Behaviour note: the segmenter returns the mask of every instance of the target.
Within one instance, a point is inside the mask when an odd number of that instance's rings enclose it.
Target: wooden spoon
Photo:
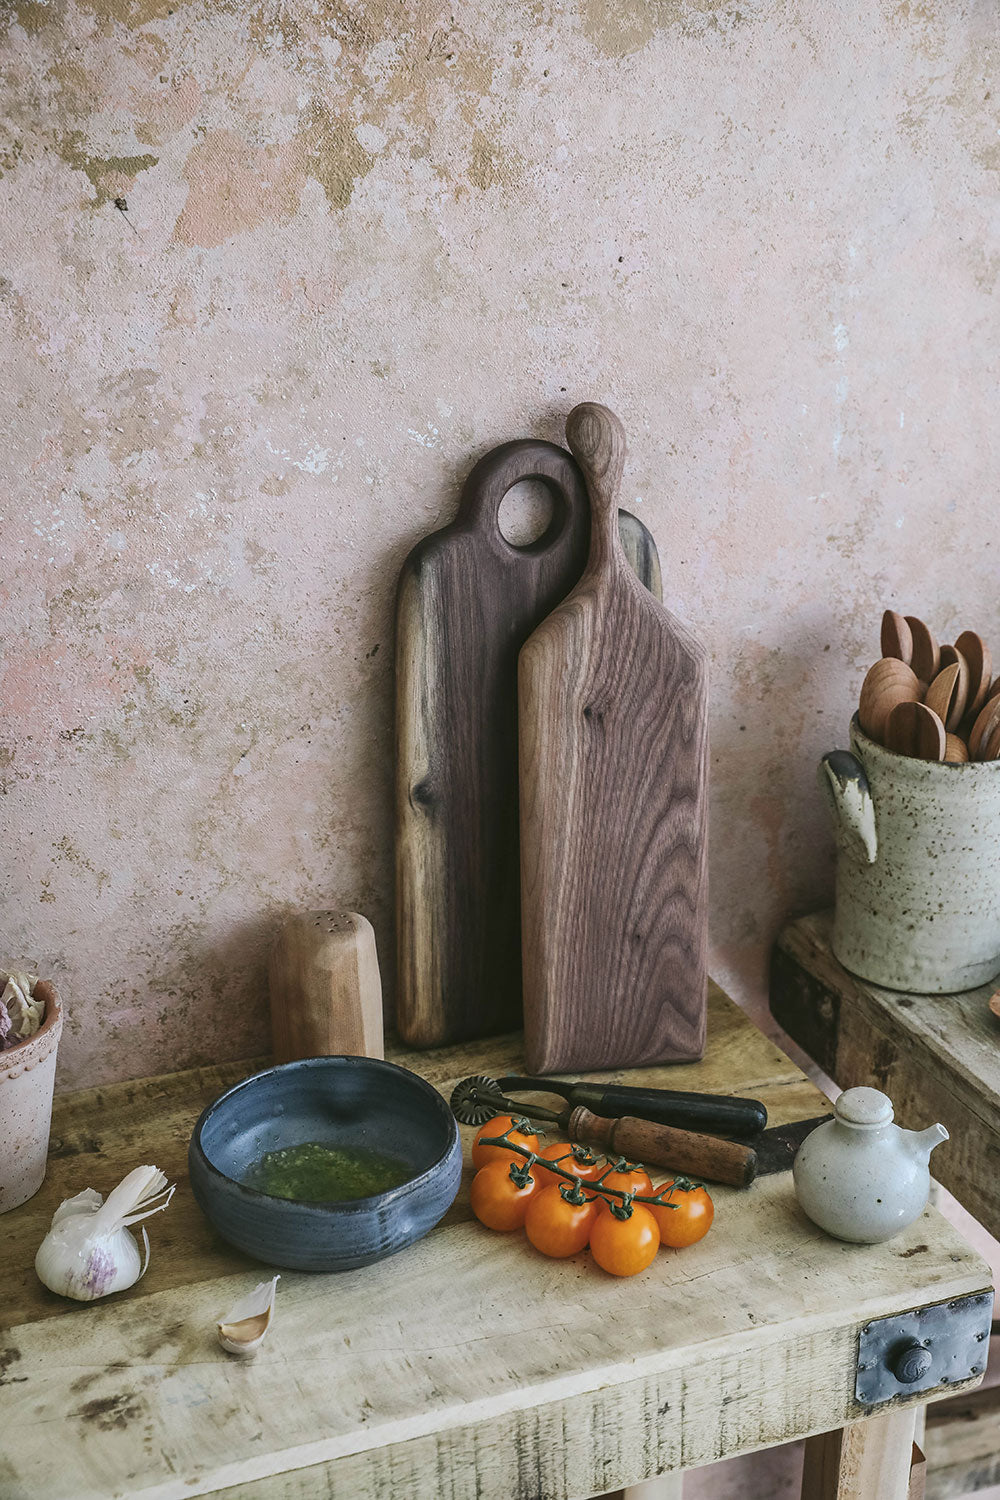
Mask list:
[[[902,702],[918,700],[921,694],[920,685],[915,674],[907,664],[896,658],[884,657],[874,664],[865,677],[859,700],[859,722],[864,733],[877,742],[883,744],[886,723],[892,710]]]
[[[945,762],[953,764],[963,764],[969,762],[969,752],[965,741],[957,735],[952,733],[946,733],[946,745],[944,758]]]
[[[972,631],[964,631],[956,640],[954,649],[966,658],[969,671],[968,702],[968,712],[976,714],[987,700],[989,694],[992,671],[992,660],[990,651],[980,636]]]
[[[900,754],[931,761],[940,761],[944,758],[946,743],[946,731],[941,718],[924,704],[916,701],[903,701],[894,707],[886,723],[885,747]]]
[[[991,997],[988,1003],[990,1010],[994,1016],[1000,1019],[1000,990],[997,990]]]
[[[980,741],[980,760],[986,761],[1000,758],[1000,722],[997,722],[987,735]]]
[[[956,652],[957,660],[941,669],[930,684],[924,698],[925,704],[941,717],[948,731],[954,731],[961,721],[965,710],[969,681],[969,670],[962,655]]]
[[[906,620],[901,614],[887,609],[883,615],[881,627],[881,650],[883,658],[895,658],[909,665],[911,661],[913,646],[912,632]]]
[[[936,676],[940,665],[940,650],[935,637],[926,624],[917,617],[907,616],[906,621],[911,631],[913,646],[909,664],[919,679],[928,683]]]
[[[997,697],[988,699],[980,711],[968,736],[968,746],[970,758],[974,760],[984,759],[983,751],[990,736],[1000,722],[1000,693]]]

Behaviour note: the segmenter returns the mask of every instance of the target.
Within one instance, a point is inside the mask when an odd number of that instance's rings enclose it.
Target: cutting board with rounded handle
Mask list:
[[[626,444],[621,423],[606,407],[588,404],[575,408],[567,422],[568,442],[586,476],[592,507],[592,537],[586,569],[575,589],[534,631],[519,655],[520,814],[525,1045],[530,1071],[580,1071],[697,1058],[705,1045],[707,974],[707,661],[705,651],[685,627],[637,583],[620,547],[615,517]]]
[[[516,676],[518,651],[536,625],[569,592],[583,571],[589,545],[590,513],[584,481],[569,453],[553,444],[525,439],[487,453],[467,477],[455,522],[421,541],[403,564],[397,600],[396,685],[396,824],[397,1020],[400,1033],[410,1045],[429,1046],[513,1029],[521,1025],[521,991],[517,777]],[[553,498],[553,513],[546,531],[528,547],[515,547],[503,537],[497,517],[506,491],[525,479],[542,480]],[[646,585],[660,592],[659,566],[654,542],[642,522],[622,511],[619,521],[624,549]]]

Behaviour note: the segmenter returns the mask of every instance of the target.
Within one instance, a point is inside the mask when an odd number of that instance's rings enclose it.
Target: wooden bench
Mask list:
[[[327,1277],[283,1272],[273,1329],[255,1361],[239,1363],[216,1344],[215,1320],[268,1270],[224,1246],[212,1232],[191,1198],[185,1168],[188,1135],[203,1104],[255,1066],[248,1062],[199,1069],[57,1097],[48,1178],[37,1198],[2,1219],[5,1273],[0,1346],[0,1492],[6,1500],[171,1500],[209,1494],[232,1500],[311,1500],[319,1496],[570,1500],[807,1436],[808,1500],[905,1500],[916,1412],[949,1388],[943,1384],[869,1408],[855,1398],[860,1330],[871,1322],[930,1305],[958,1303],[991,1288],[989,1267],[933,1208],[888,1245],[858,1248],[827,1238],[798,1211],[789,1173],[762,1179],[745,1192],[716,1188],[717,1222],[706,1240],[683,1252],[663,1251],[644,1275],[616,1282],[582,1256],[562,1263],[537,1256],[521,1235],[491,1235],[469,1216],[467,1172],[456,1204],[436,1231],[401,1255],[360,1271]],[[180,1186],[168,1211],[149,1224],[153,1256],[147,1277],[127,1293],[91,1307],[69,1304],[43,1290],[30,1267],[56,1203],[89,1184],[105,1191],[140,1161],[160,1164]],[[813,1085],[718,989],[712,988],[707,1056],[698,1064],[602,1076],[759,1097],[777,1125],[821,1113],[826,1102]],[[522,1065],[518,1037],[418,1054],[390,1047],[388,1055],[420,1072],[445,1093],[467,1073],[518,1071]]]

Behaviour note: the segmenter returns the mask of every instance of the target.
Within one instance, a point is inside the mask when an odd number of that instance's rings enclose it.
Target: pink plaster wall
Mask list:
[[[827,896],[832,847],[812,778],[816,756],[843,738],[885,604],[924,613],[945,636],[967,625],[996,631],[997,231],[997,13],[988,3],[812,4],[805,0],[568,0],[568,4],[417,0],[23,0],[4,7],[0,238],[4,650],[0,750],[4,844],[0,949],[56,978],[71,1006],[60,1075],[70,1085],[259,1050],[265,1041],[264,952],[280,913],[299,903],[345,904],[371,915],[390,987],[392,587],[406,550],[453,513],[457,484],[478,453],[512,435],[560,436],[564,412],[581,397],[607,400],[632,436],[624,496],[658,538],[668,600],[710,644],[713,661],[713,970],[760,1014],[767,945],[781,917]]]

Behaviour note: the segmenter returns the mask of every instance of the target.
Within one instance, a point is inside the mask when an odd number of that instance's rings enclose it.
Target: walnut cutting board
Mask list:
[[[625,448],[622,425],[606,408],[589,404],[575,409],[566,424],[570,446],[586,474],[593,512],[593,531],[587,568],[573,593],[539,626],[521,650],[519,666],[520,805],[525,1042],[530,1072],[574,1071],[697,1058],[705,1045],[707,967],[707,664],[705,651],[684,626],[639,586],[622,555],[615,520]]]
[[[521,1024],[521,995],[517,781],[516,675],[518,651],[536,625],[568,593],[583,571],[589,542],[590,514],[583,478],[568,452],[552,444],[532,440],[508,443],[485,456],[469,474],[455,522],[421,541],[403,564],[397,603],[396,809],[397,1017],[400,1033],[410,1045],[428,1046],[511,1030]],[[501,501],[511,486],[529,477],[543,480],[554,498],[554,512],[548,530],[529,547],[516,548],[504,539],[497,520]],[[624,548],[645,584],[660,593],[659,565],[653,538],[637,519],[623,511],[619,520]]]

